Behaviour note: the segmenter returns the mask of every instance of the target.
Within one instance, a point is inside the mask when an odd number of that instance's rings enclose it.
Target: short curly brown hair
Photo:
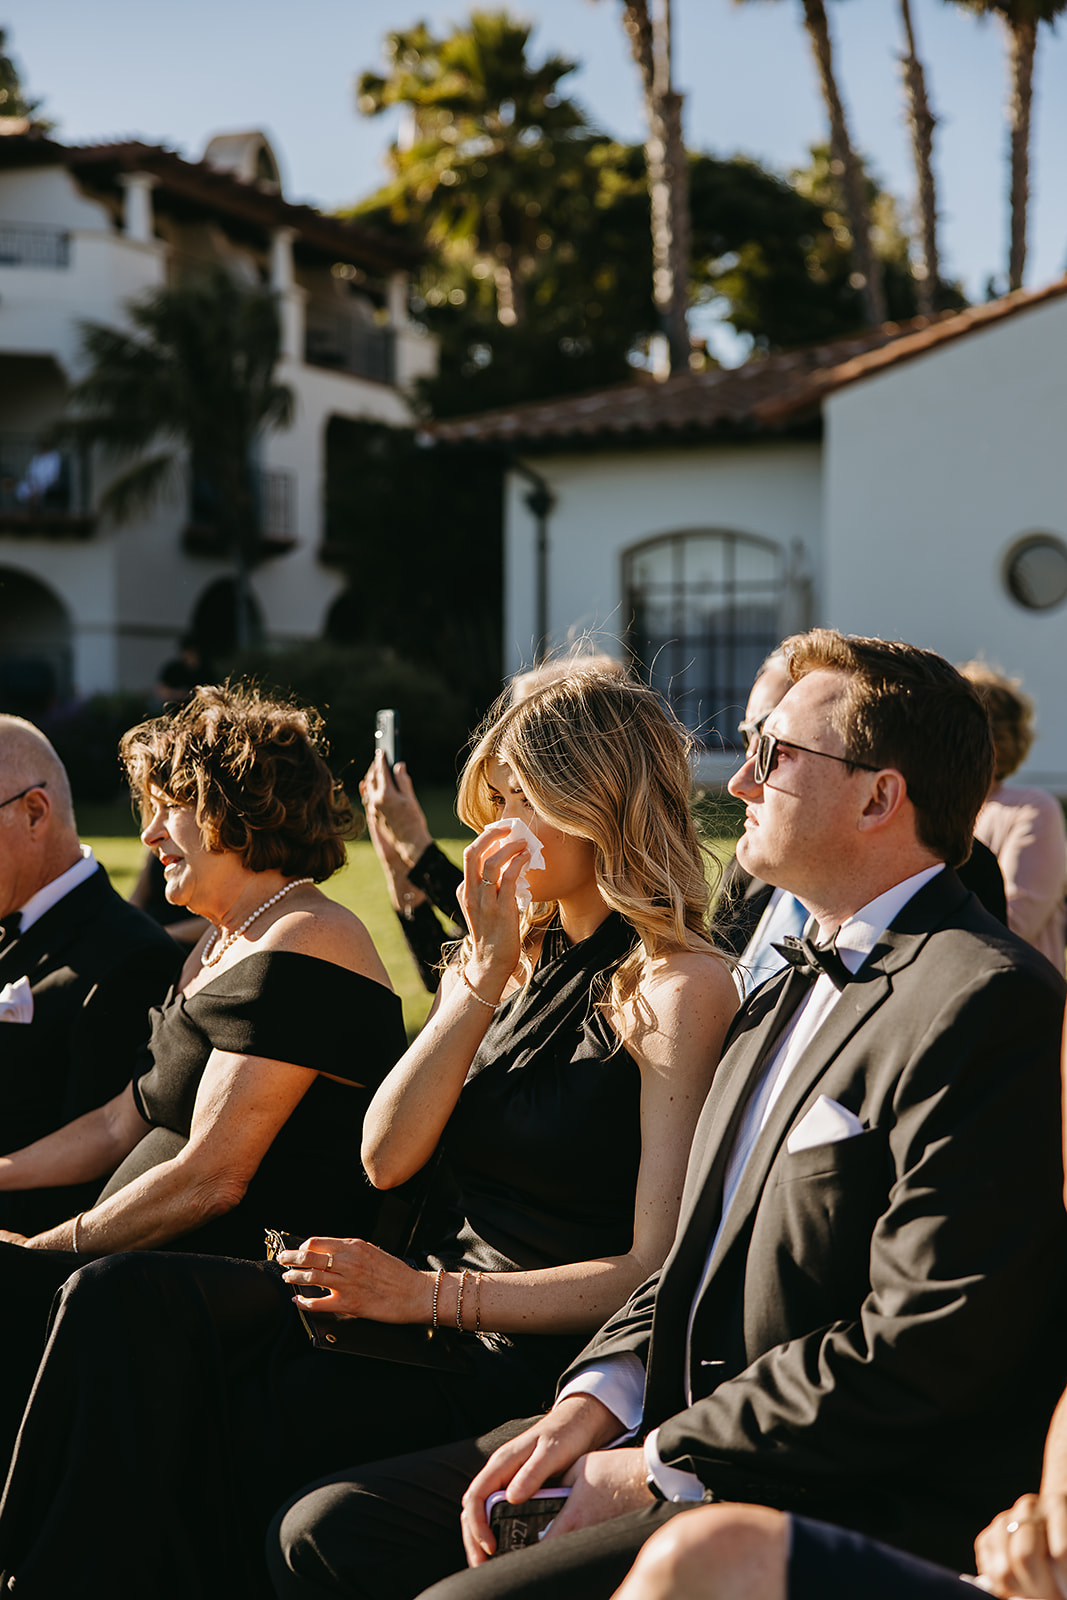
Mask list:
[[[287,875],[311,876],[318,883],[332,875],[346,860],[344,840],[356,832],[351,805],[326,763],[321,718],[316,710],[262,695],[253,684],[229,683],[200,687],[182,707],[130,729],[120,740],[119,753],[133,793],[145,805],[151,787],[193,810],[206,848],[213,852],[234,852],[253,873],[275,869]]]
[[[1034,702],[1023,692],[1020,680],[1009,677],[983,660],[973,660],[962,664],[959,669],[975,688],[990,718],[995,750],[995,780],[999,782],[1013,774],[1027,757],[1034,741]]]

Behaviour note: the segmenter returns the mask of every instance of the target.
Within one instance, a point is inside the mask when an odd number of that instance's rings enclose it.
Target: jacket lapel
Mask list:
[[[740,1237],[746,1234],[772,1165],[796,1118],[844,1047],[869,1020],[891,992],[893,975],[914,961],[935,927],[960,905],[967,894],[952,871],[944,871],[920,890],[883,934],[854,980],[850,982],[796,1063],[749,1157],[710,1265],[705,1293],[724,1259]]]
[[[26,976],[33,982],[35,975],[44,967],[51,968],[58,964],[57,957],[65,945],[78,935],[84,923],[97,914],[110,889],[106,873],[98,866],[92,876],[78,885],[39,918],[25,934],[21,934],[0,955],[0,986],[11,980]]]

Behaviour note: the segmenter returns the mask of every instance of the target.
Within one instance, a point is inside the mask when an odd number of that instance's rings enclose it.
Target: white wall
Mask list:
[[[589,629],[615,638],[625,631],[628,619],[622,614],[622,555],[625,550],[646,538],[674,531],[708,528],[748,534],[775,541],[787,556],[794,541],[800,541],[818,589],[820,558],[820,446],[816,444],[773,443],[747,446],[704,445],[683,449],[645,449],[529,458],[530,465],[546,479],[557,503],[549,519],[549,630],[553,644],[564,643],[569,633]],[[509,475],[506,504],[504,663],[508,673],[531,661],[536,643],[536,581],[535,520],[523,502],[530,484],[515,473]]]
[[[826,405],[826,579],[822,619],[846,631],[901,638],[936,649],[956,661],[980,654],[1022,680],[1038,706],[1039,737],[1025,771],[1029,779],[1067,794],[1067,605],[1043,613],[1025,610],[1007,594],[1001,574],[1005,553],[1022,532],[1046,530],[1067,540],[1067,299],[1029,310],[843,391]]]

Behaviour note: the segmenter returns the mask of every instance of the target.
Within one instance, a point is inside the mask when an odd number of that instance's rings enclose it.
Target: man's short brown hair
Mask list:
[[[903,774],[916,815],[918,841],[953,868],[966,862],[971,850],[975,819],[993,781],[994,755],[989,719],[976,690],[959,671],[940,655],[902,642],[843,635],[830,629],[815,629],[785,641],[784,647],[794,681],[817,669],[841,672],[850,680],[833,723],[848,758],[860,765],[895,768]]]
[[[307,875],[320,883],[346,861],[344,839],[354,832],[351,806],[326,763],[321,719],[315,710],[261,695],[255,687],[238,684],[199,687],[191,699],[175,711],[130,729],[120,741],[120,755],[134,794],[144,802],[151,787],[193,810],[207,850],[234,852],[253,873],[276,868],[287,875]]]

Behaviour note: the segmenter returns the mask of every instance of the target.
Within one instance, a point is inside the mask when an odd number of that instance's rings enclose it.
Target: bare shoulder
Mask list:
[[[309,955],[338,965],[392,988],[388,975],[366,927],[354,913],[317,890],[310,887],[302,893],[300,902],[285,909],[268,927],[257,942],[259,949],[282,950]]]
[[[653,958],[646,958],[636,994],[651,1002],[654,998],[661,1003],[707,1004],[714,1007],[727,1006],[731,1016],[739,1003],[737,987],[728,961],[715,953],[685,950]]]
[[[615,1012],[614,1025],[628,1050],[643,1064],[662,1070],[688,1063],[699,1073],[717,1062],[726,1030],[739,1004],[738,990],[728,962],[712,953],[680,951],[647,960],[633,995]]]

